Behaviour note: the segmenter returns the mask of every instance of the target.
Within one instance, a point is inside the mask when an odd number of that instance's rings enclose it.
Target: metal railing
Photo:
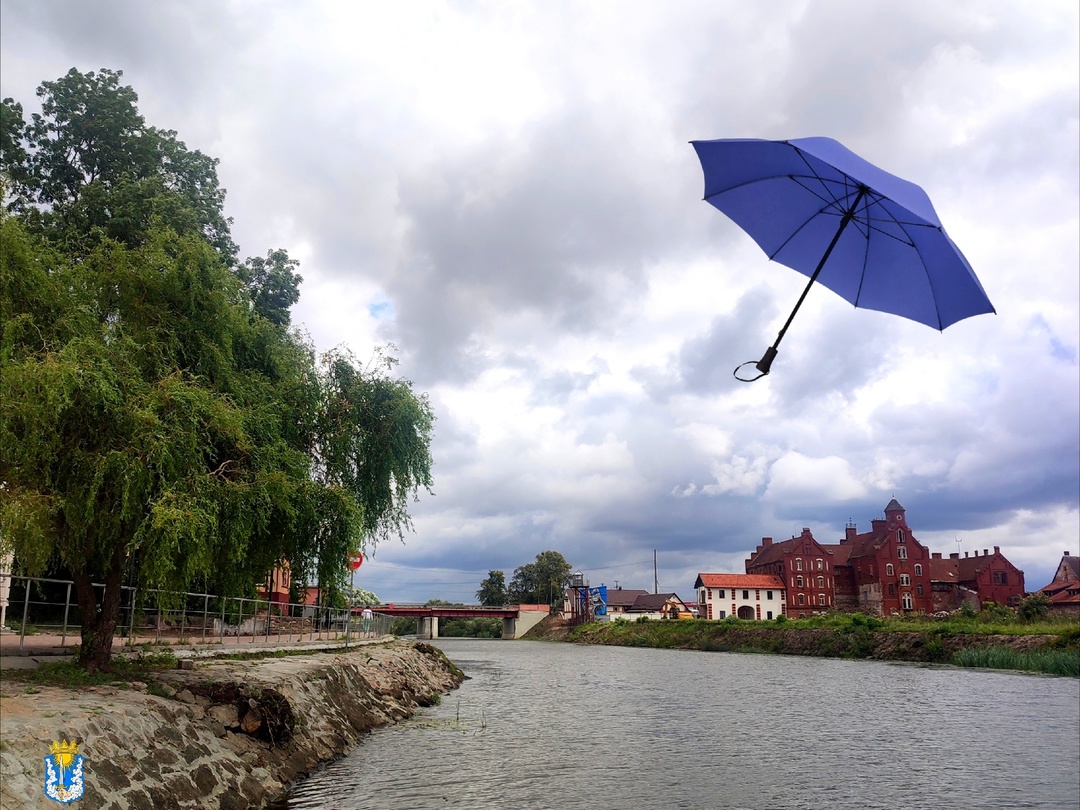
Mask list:
[[[227,641],[256,643],[318,641],[341,641],[346,645],[364,636],[360,607],[342,608],[200,593],[176,592],[122,586],[120,614],[114,638],[128,645],[155,644],[223,644]],[[27,637],[45,634],[59,637],[59,647],[80,643],[81,609],[75,597],[73,581],[12,575],[0,571],[0,587],[8,586],[5,630],[19,633],[19,654],[25,654]],[[375,612],[371,624],[373,635],[389,634],[394,617]],[[99,606],[103,597],[105,585],[94,583]]]

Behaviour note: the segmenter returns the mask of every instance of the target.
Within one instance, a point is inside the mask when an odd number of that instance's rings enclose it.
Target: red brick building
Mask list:
[[[895,498],[884,508],[885,518],[871,520],[871,531],[859,534],[854,523],[847,525],[844,537],[839,544],[823,546],[831,553],[836,571],[838,607],[878,615],[887,615],[919,612],[930,613],[934,610],[931,586],[929,551],[917,540],[907,524],[905,508]]]
[[[750,558],[745,561],[746,574],[779,576],[785,584],[787,615],[797,618],[832,609],[835,601],[835,594],[832,556],[827,549],[815,540],[809,528],[804,528],[800,536],[777,543],[766,536]]]

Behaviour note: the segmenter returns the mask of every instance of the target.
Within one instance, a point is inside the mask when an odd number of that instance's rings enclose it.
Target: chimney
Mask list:
[[[964,552],[964,557],[967,558],[969,557],[969,552],[967,551]],[[977,550],[976,552],[976,557],[977,555]]]
[[[856,525],[853,521],[849,521],[845,528],[845,535],[843,542],[854,539],[857,535],[857,530]]]
[[[762,537],[762,545],[767,547],[772,545],[773,539],[772,537]]]
[[[938,552],[934,552],[933,554],[932,552],[932,559],[942,559],[942,553]]]
[[[988,549],[984,549],[983,552],[983,556],[989,556],[989,552]]]
[[[1065,551],[1064,552],[1064,556],[1069,556],[1070,554],[1071,553],[1067,550]]]
[[[954,560],[958,560],[959,558],[959,553],[957,552],[953,552],[955,553],[950,553],[949,558],[949,559]]]
[[[872,532],[877,533],[883,531],[886,527],[886,520],[882,519],[874,519],[871,521],[872,525]]]
[[[994,554],[999,556],[1000,552],[1000,547],[998,546],[994,546]]]

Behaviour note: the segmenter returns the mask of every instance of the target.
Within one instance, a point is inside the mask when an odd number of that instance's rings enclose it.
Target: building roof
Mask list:
[[[695,588],[701,587],[712,588],[755,588],[784,589],[784,584],[780,577],[776,575],[749,574],[709,573],[699,573],[695,582]]]
[[[674,593],[651,594],[647,592],[637,597],[631,608],[637,612],[648,612],[661,610],[669,600],[675,600],[685,608],[685,603]]]
[[[640,589],[607,588],[607,603],[608,607],[616,607],[627,608],[632,606],[637,598],[648,593],[648,591]]]
[[[831,560],[833,567],[846,565],[851,551],[851,546],[847,543],[842,543],[838,544],[822,544],[822,547],[832,556]]]
[[[929,571],[931,582],[946,582],[955,583],[959,581],[958,572],[958,559],[952,558],[932,557],[929,563]]]

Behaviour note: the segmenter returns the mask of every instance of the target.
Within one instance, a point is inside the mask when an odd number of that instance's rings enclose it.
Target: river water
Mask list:
[[[512,808],[667,809],[926,808],[1080,808],[1080,682],[1075,679],[881,662],[470,639],[441,639],[437,643],[470,678],[436,707],[421,710],[412,720],[371,733],[351,754],[300,783],[274,810],[310,808],[417,810],[432,808]]]

